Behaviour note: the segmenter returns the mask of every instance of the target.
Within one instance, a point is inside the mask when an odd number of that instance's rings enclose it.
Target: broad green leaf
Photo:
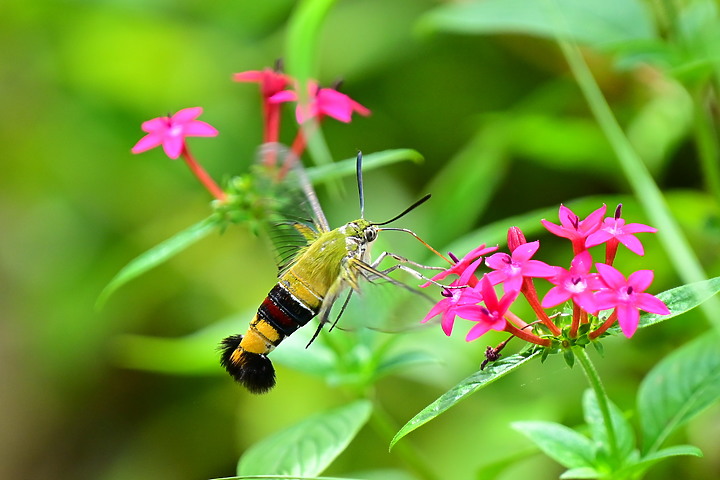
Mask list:
[[[582,467],[576,468],[569,469],[562,473],[559,478],[562,479],[595,479],[602,478],[603,474],[599,472],[595,469],[591,467]]]
[[[465,398],[509,373],[540,354],[538,351],[529,355],[516,354],[499,360],[487,366],[485,370],[478,371],[463,380],[417,414],[399,430],[390,443],[390,449],[402,438],[414,430],[435,418]]]
[[[594,461],[594,448],[592,443],[588,438],[569,428],[557,423],[540,421],[523,421],[511,423],[513,429],[523,434],[536,444],[543,452],[568,469],[585,468],[592,468]]]
[[[637,0],[485,0],[453,3],[435,9],[422,20],[424,27],[470,34],[518,33],[538,36],[553,39],[558,35],[601,49],[617,48],[629,44],[650,40],[655,37],[651,16],[646,7]]]
[[[660,323],[687,312],[700,305],[719,292],[720,292],[720,277],[716,277],[705,281],[684,285],[668,290],[656,295],[660,300],[664,302],[671,312],[670,315],[663,315],[648,313],[641,314],[640,321],[638,328],[643,328]],[[607,330],[612,334],[621,334],[620,328],[616,325]]]
[[[645,454],[656,452],[670,434],[704,409],[720,399],[720,339],[714,331],[707,333],[682,347],[661,361],[642,381],[638,395],[638,410],[640,414],[643,437],[643,450]]]
[[[421,154],[415,150],[411,149],[392,149],[368,154],[363,154],[363,171],[371,170],[403,161],[409,160],[419,164],[423,159]],[[306,170],[308,178],[314,183],[322,182],[356,174],[356,158],[352,157],[331,164],[309,167]]]
[[[640,478],[642,474],[659,461],[677,456],[690,456],[703,457],[702,451],[697,447],[689,445],[678,445],[669,447],[647,455],[637,462],[619,471],[615,472],[618,477],[623,478]]]
[[[280,475],[312,477],[321,474],[348,445],[369,418],[372,409],[370,401],[362,400],[348,405],[314,415],[253,445],[240,458],[237,469],[237,475]]]
[[[97,307],[101,307],[113,292],[126,283],[159,265],[211,233],[221,222],[221,218],[215,214],[201,221],[176,234],[137,257],[120,270],[102,291],[96,303]]]
[[[602,446],[606,453],[610,453],[606,427],[603,421],[603,417],[597,402],[597,398],[593,390],[587,389],[583,396],[583,413],[584,419],[590,430],[591,436],[597,445]],[[615,439],[620,457],[616,463],[619,465],[623,464],[633,453],[635,446],[635,435],[631,425],[617,406],[610,401],[609,406],[614,429]]]

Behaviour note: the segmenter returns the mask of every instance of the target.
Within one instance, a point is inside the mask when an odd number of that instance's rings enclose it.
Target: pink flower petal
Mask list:
[[[647,312],[656,314],[667,315],[671,313],[667,306],[659,299],[652,295],[645,293],[636,294],[636,298],[635,305],[640,309]]]
[[[656,233],[658,229],[647,225],[636,223],[632,223],[624,226],[622,230],[626,233],[632,234],[639,233]]]
[[[642,256],[644,255],[644,249],[642,243],[635,237],[631,235],[620,235],[616,237],[620,243],[621,243],[631,251],[636,254]]]
[[[161,145],[163,141],[163,136],[152,133],[149,133],[143,137],[132,147],[131,152],[135,154],[141,153]]]
[[[163,142],[163,148],[167,156],[172,159],[177,159],[181,154],[185,144],[183,137],[179,136],[172,136],[164,138],[166,139]]]
[[[523,265],[523,276],[527,277],[540,278],[546,278],[551,277],[557,274],[557,267],[551,266],[543,262],[536,260],[530,260]]]
[[[141,124],[141,129],[146,132],[157,132],[161,133],[169,129],[170,125],[170,118],[166,117],[160,117],[145,121]]]
[[[203,121],[195,120],[185,125],[182,133],[186,136],[209,137],[213,137],[218,135],[218,131],[213,127],[209,124]]]
[[[621,305],[616,309],[618,316],[618,323],[623,333],[627,338],[631,338],[637,329],[639,322],[639,314],[638,309],[631,305]]]
[[[172,124],[179,124],[188,122],[193,120],[203,113],[203,107],[189,107],[191,108],[186,108],[179,111],[171,117]]]
[[[536,241],[520,245],[512,252],[512,257],[515,262],[522,263],[528,261],[537,251],[540,245],[539,241]]]
[[[273,103],[294,102],[298,100],[297,92],[290,90],[286,90],[277,93],[268,98],[268,102]]]
[[[550,289],[541,302],[541,306],[544,308],[551,308],[556,306],[568,300],[571,296],[570,292],[559,286],[557,286]]]
[[[490,325],[482,322],[479,322],[471,328],[466,337],[466,341],[469,342],[475,340],[480,337],[486,333],[490,330]]]
[[[617,289],[622,287],[626,285],[626,280],[624,276],[618,270],[611,266],[601,263],[597,263],[595,266],[599,273],[603,281],[609,288],[613,289]]]
[[[635,272],[634,272],[629,276],[627,281],[628,285],[632,286],[636,293],[644,292],[651,284],[653,280],[654,276],[654,272],[651,270],[640,270]]]
[[[249,71],[241,72],[233,74],[233,80],[237,82],[258,82],[262,81],[263,77],[263,72],[255,70],[253,71]]]

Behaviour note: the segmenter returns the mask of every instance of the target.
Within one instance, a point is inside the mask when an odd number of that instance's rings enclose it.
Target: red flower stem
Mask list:
[[[541,338],[529,332],[517,328],[507,321],[504,331],[505,331],[519,338],[528,342],[546,347],[549,347],[551,344],[551,340]]]
[[[617,318],[617,311],[615,310],[599,328],[589,333],[588,337],[592,340],[599,337],[601,335],[613,324],[614,324]]]
[[[279,138],[280,116],[280,105],[268,103],[266,99],[263,104],[264,124],[264,128],[263,137],[264,143],[277,143]],[[271,148],[272,149],[268,149],[263,160],[266,166],[270,167],[275,166],[277,158],[277,154],[276,150]]]
[[[187,165],[196,177],[217,200],[224,201],[226,200],[226,195],[208,174],[196,161],[189,151],[187,145],[184,145],[181,154]]]
[[[529,325],[516,315],[508,310],[505,314],[504,317],[514,325],[520,329],[524,329]]]
[[[523,283],[521,290],[536,315],[551,332],[555,336],[559,336],[561,332],[560,328],[555,325],[553,321],[549,317],[541,305],[532,279],[526,277],[523,279]]]
[[[579,328],[580,322],[580,315],[581,311],[579,306],[573,301],[573,313],[571,326],[570,333],[570,337],[573,338],[577,337],[577,333]]]
[[[612,265],[614,261],[617,252],[619,241],[614,238],[609,240],[606,244],[606,248],[605,263],[608,265]]]

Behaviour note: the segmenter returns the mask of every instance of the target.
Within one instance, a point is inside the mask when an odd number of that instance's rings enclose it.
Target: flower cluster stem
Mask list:
[[[507,321],[504,331],[508,332],[517,337],[528,342],[546,347],[551,346],[551,340],[546,338],[541,338],[537,336],[532,333],[517,328]]]
[[[600,377],[598,373],[584,348],[575,346],[573,350],[584,372],[589,383],[595,394],[599,410],[600,410],[607,433],[607,440],[609,445],[610,453],[612,458],[617,458],[617,441],[614,426],[610,412],[609,401]]]
[[[209,175],[197,162],[189,151],[186,145],[180,153],[187,165],[196,177],[217,200],[225,201],[227,196],[226,195]]]
[[[614,324],[617,318],[617,311],[613,311],[612,313],[606,320],[602,325],[595,330],[589,333],[588,337],[592,340],[597,338],[605,332],[608,328]]]
[[[532,279],[525,277],[523,280],[522,291],[529,304],[537,316],[548,329],[549,329],[553,336],[559,336],[562,332],[549,317],[541,305]]]

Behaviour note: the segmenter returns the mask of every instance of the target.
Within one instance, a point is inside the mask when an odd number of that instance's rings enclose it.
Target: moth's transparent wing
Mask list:
[[[318,233],[327,230],[327,222],[311,185],[298,158],[284,145],[277,143],[268,143],[260,146],[257,152],[257,163],[254,168],[258,192],[265,200],[265,211],[261,226],[274,251],[276,263],[280,272],[292,264],[299,251],[316,238]]]
[[[347,288],[339,294],[332,309],[328,311],[327,318],[330,325],[337,324],[336,328],[343,330],[356,330],[366,328],[388,333],[400,333],[425,328],[421,321],[436,301],[425,290],[418,287],[424,282],[413,275],[398,269],[386,273],[381,269],[377,269],[366,263],[358,261],[353,266],[359,287],[357,291]],[[350,300],[345,304],[348,293]],[[385,270],[393,263],[391,261]]]

